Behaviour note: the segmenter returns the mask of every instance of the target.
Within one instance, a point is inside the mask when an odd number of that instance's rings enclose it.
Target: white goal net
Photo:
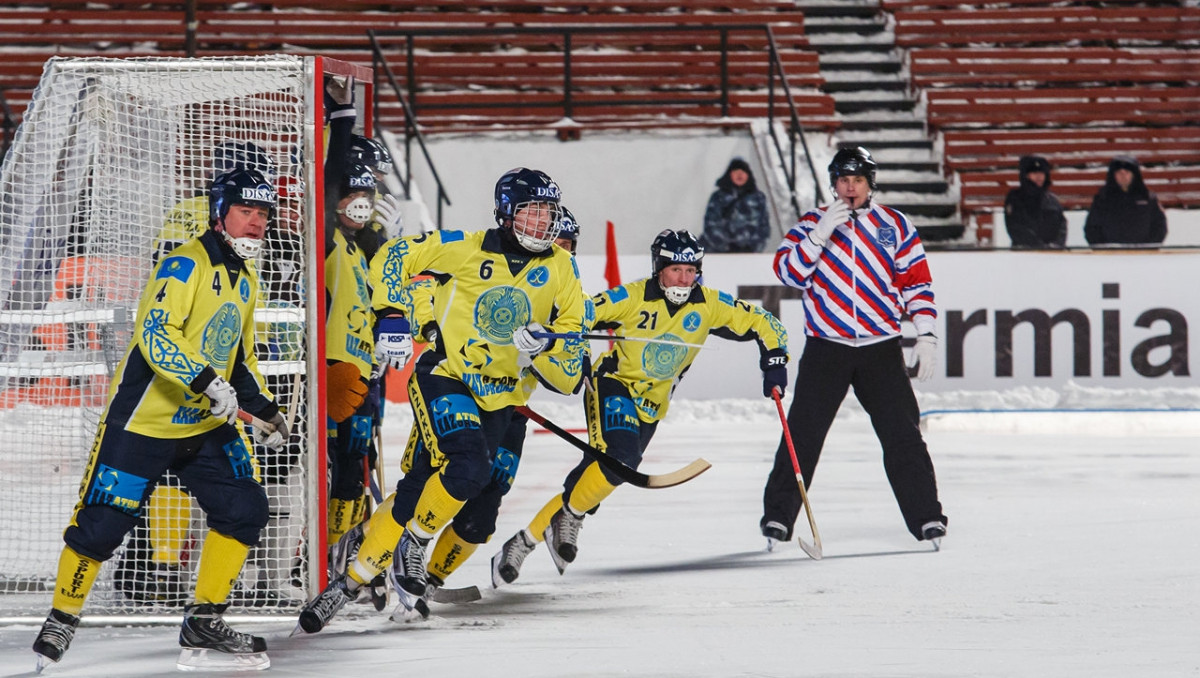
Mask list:
[[[315,582],[304,560],[306,516],[314,515],[305,488],[312,486],[308,442],[316,439],[305,412],[310,319],[306,302],[313,265],[311,199],[303,190],[313,179],[303,160],[315,156],[314,121],[312,58],[264,57],[216,59],[51,59],[0,173],[0,615],[44,615],[49,608],[64,529],[78,499],[79,485],[114,370],[128,344],[138,300],[152,266],[164,252],[208,227],[207,184],[230,154],[276,178],[281,204],[259,260],[258,353],[265,376],[282,404],[296,411],[293,442],[282,454],[256,448],[270,500],[271,518],[259,546],[253,548],[231,600],[235,607],[294,612]],[[205,526],[200,511],[175,478],[167,477],[139,525],[102,570],[84,613],[175,613],[189,597]]]

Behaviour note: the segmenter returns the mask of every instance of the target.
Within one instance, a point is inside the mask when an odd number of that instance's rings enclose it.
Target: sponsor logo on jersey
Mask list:
[[[85,503],[89,505],[106,505],[131,515],[138,515],[140,511],[140,504],[148,483],[147,479],[103,464],[99,464],[85,498]]]
[[[497,451],[491,470],[491,477],[501,488],[501,494],[506,493],[511,486],[518,468],[520,457],[514,452],[504,447],[500,447]]]
[[[644,373],[655,380],[664,380],[674,378],[683,364],[688,352],[688,347],[669,344],[655,343],[647,343],[642,352],[642,368]],[[666,333],[656,338],[674,341],[682,341],[682,339],[670,333]]]
[[[201,354],[217,371],[222,371],[228,366],[230,358],[240,338],[241,330],[241,316],[238,307],[229,301],[220,306],[203,330],[201,341]]]
[[[502,345],[511,345],[514,331],[528,323],[531,317],[531,303],[525,291],[511,286],[498,286],[485,291],[476,301],[473,318],[475,329],[485,340]]]
[[[254,477],[254,467],[251,455],[240,437],[232,440],[223,446],[224,451],[228,462],[233,470],[235,478],[250,478]]]
[[[179,280],[181,282],[186,283],[195,267],[195,262],[189,258],[183,257],[170,257],[162,262],[156,274],[155,279],[167,279],[171,278]]]
[[[699,312],[693,311],[687,314],[682,321],[682,325],[685,330],[689,332],[695,332],[701,327],[701,318]]]
[[[877,240],[881,246],[888,247],[895,247],[897,240],[895,227],[889,226],[885,226],[878,229]]]
[[[429,408],[432,414],[432,421],[435,433],[440,437],[463,430],[480,428],[481,424],[479,415],[474,400],[468,396],[460,394],[449,394],[435,398],[430,404]]]
[[[636,405],[639,411],[640,411],[652,419],[657,418],[660,408],[660,404],[646,398],[640,397],[636,399]]]
[[[620,396],[611,396],[604,399],[603,416],[604,430],[621,430],[637,432],[640,425],[636,407],[632,399]]]
[[[545,285],[550,280],[550,274],[548,269],[544,266],[538,266],[530,270],[526,277],[528,284],[535,288],[539,288]]]
[[[519,383],[518,378],[506,376],[496,377],[469,373],[462,376],[463,382],[472,392],[481,397],[491,395],[513,392]]]
[[[185,425],[198,423],[208,414],[209,410],[195,407],[181,406],[176,411],[172,417],[171,422],[173,424]]]
[[[351,355],[368,364],[373,363],[373,355],[366,341],[350,334],[345,337],[345,350]]]

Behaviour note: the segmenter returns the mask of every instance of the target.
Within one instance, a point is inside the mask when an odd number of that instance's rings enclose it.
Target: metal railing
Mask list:
[[[730,112],[729,37],[730,32],[762,31],[767,39],[768,61],[768,127],[790,194],[791,205],[798,215],[802,213],[797,188],[797,145],[802,154],[815,186],[814,204],[824,203],[822,188],[805,139],[805,131],[788,82],[775,37],[769,24],[712,24],[700,26],[642,25],[627,26],[567,25],[550,27],[468,28],[449,29],[437,28],[390,31],[369,31],[376,74],[382,72],[404,111],[406,141],[416,138],[431,168],[432,164],[417,125],[421,104],[417,97],[419,74],[416,66],[415,51],[417,38],[465,36],[557,35],[561,37],[562,71],[561,99],[554,101],[529,101],[515,96],[469,106],[475,109],[497,108],[514,109],[558,109],[566,119],[572,119],[576,110],[575,94],[581,89],[573,86],[572,52],[578,35],[686,32],[696,33],[715,32],[720,36],[719,85],[712,97],[664,98],[647,99],[622,98],[604,102],[605,106],[719,106],[722,118],[727,118]],[[380,41],[401,44],[404,55],[407,97],[402,91],[387,61]],[[775,104],[780,97],[787,107],[786,144],[777,134]],[[466,106],[459,104],[438,104],[428,109],[450,110]],[[376,112],[381,88],[376,86]],[[439,200],[443,189],[439,180]]]
[[[405,170],[403,175],[397,174],[408,201],[412,199],[413,178],[412,167],[412,141],[416,141],[437,188],[436,209],[436,225],[438,230],[443,229],[443,205],[448,206],[452,204],[430,154],[411,107],[408,102],[383,54],[374,30],[368,30],[368,36],[371,44],[373,73],[382,74],[400,102],[405,118],[404,131],[405,145],[404,164]],[[373,87],[373,119],[378,121],[380,86]]]

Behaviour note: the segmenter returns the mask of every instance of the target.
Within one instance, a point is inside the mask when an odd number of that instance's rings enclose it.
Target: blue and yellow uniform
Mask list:
[[[204,390],[219,375],[235,387],[240,407],[267,421],[279,413],[255,360],[253,316],[259,290],[253,264],[233,256],[220,244],[219,236],[211,230],[171,251],[153,270],[138,308],[132,341],[117,369],[80,489],[80,500],[63,537],[67,546],[60,561],[54,608],[78,615],[100,561],[106,561],[137,521],[152,490],[167,470],[174,471],[207,515],[208,527],[195,596],[200,603],[223,603],[250,547],[256,543],[268,517],[267,499],[259,480],[258,465],[243,431],[212,415]]]

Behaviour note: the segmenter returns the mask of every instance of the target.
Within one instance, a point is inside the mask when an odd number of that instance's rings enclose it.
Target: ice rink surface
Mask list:
[[[678,401],[649,448],[642,470],[659,474],[704,456],[714,468],[686,485],[657,491],[623,486],[583,526],[578,560],[560,577],[543,545],[528,558],[517,582],[495,591],[489,586],[491,555],[555,493],[578,455],[551,434],[530,435],[517,480],[502,509],[497,534],[447,582],[449,586],[479,585],[484,600],[459,606],[435,605],[429,623],[396,623],[364,604],[351,604],[323,633],[289,638],[294,618],[265,623],[230,622],[267,638],[274,676],[570,676],[1043,677],[1200,676],[1200,573],[1200,445],[1191,415],[1111,412],[992,417],[953,415],[931,419],[927,435],[950,528],[940,553],[907,535],[887,483],[868,419],[851,397],[831,431],[810,495],[826,558],[813,562],[793,542],[768,553],[758,530],[763,485],[781,429],[771,401]],[[177,626],[88,627],[85,622],[62,663],[47,668],[45,676],[132,677],[176,675]],[[0,626],[0,676],[32,675],[35,661],[30,648],[37,624]],[[384,427],[390,478],[394,479],[409,419],[395,410]],[[582,425],[577,407],[549,401],[539,406],[561,425]],[[796,531],[810,538],[802,513]]]

